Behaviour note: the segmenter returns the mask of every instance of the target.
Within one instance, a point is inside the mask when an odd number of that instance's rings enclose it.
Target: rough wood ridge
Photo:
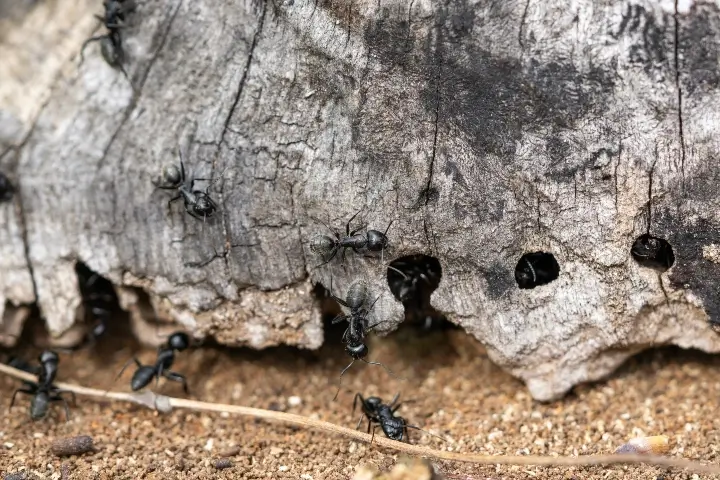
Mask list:
[[[384,292],[372,312],[388,333],[403,319],[403,305],[391,294],[381,260],[349,254],[344,270],[336,261],[321,269],[307,242],[314,233],[327,233],[319,219],[339,228],[361,207],[360,222],[381,230],[394,218],[386,261],[420,253],[440,260],[442,279],[431,304],[484,343],[495,361],[525,381],[536,399],[553,399],[580,382],[604,377],[633,353],[653,345],[672,344],[717,352],[720,344],[708,322],[720,322],[720,216],[718,151],[720,12],[715,2],[595,1],[429,1],[148,0],[140,2],[124,34],[128,72],[138,92],[90,46],[79,66],[79,46],[100,27],[91,15],[102,12],[101,1],[44,0],[0,7],[0,90],[0,167],[19,187],[12,202],[0,204],[0,309],[5,308],[6,328],[21,307],[37,301],[52,333],[60,335],[74,324],[81,300],[74,267],[79,260],[112,281],[138,325],[155,315],[181,323],[200,337],[209,333],[224,343],[260,348],[283,343],[315,349],[323,340],[321,317],[310,290],[318,282],[340,295],[357,276],[367,279],[376,295]],[[212,189],[221,211],[205,223],[187,215],[178,203],[168,210],[168,193],[152,186],[165,164],[176,161],[180,149],[193,176],[222,178]],[[519,289],[514,274],[523,253],[551,252],[561,269],[557,279],[532,289]],[[647,233],[669,241],[676,259],[664,273],[638,264],[629,253],[635,239]]]

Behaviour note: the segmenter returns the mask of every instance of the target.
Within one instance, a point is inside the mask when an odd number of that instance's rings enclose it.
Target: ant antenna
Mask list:
[[[445,438],[441,436],[432,433],[419,427],[412,425],[407,425],[406,423],[405,428],[412,428],[418,430],[419,430],[437,438],[438,438],[447,443],[449,443],[449,441]]]
[[[536,273],[534,268],[531,262],[526,258],[524,259],[531,272],[533,276],[533,283],[536,283],[537,281]]]
[[[370,361],[366,360],[362,358],[358,358],[367,364],[372,365],[378,365],[383,367],[387,373],[396,378],[402,379],[396,375],[386,366],[380,362]],[[342,383],[342,378],[344,374],[354,363],[358,359],[353,359],[343,370],[341,373],[340,378],[338,389],[333,399],[334,402],[337,398],[341,389]]]
[[[386,229],[383,234],[385,238],[390,227],[394,221],[394,219],[390,221]],[[381,264],[385,263],[384,262],[384,247],[381,251]],[[406,276],[405,278],[407,278]]]
[[[408,280],[409,278],[406,273],[390,265],[388,265],[387,268],[392,270],[396,272],[402,276],[405,280]],[[381,255],[382,257],[382,252]]]

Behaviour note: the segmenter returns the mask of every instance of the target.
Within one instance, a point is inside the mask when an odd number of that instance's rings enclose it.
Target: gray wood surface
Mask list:
[[[314,233],[327,233],[319,219],[339,228],[359,209],[361,222],[381,231],[393,220],[385,261],[416,253],[440,259],[443,279],[432,297],[432,305],[484,343],[495,361],[525,381],[536,399],[553,399],[580,382],[604,377],[633,353],[653,345],[672,344],[718,352],[720,343],[707,321],[720,322],[720,216],[718,151],[720,11],[714,2],[675,3],[664,1],[484,1],[366,0],[141,1],[124,34],[135,95],[125,78],[102,61],[97,44],[89,46],[82,66],[77,53],[85,37],[101,32],[91,15],[103,11],[99,1],[47,0],[0,19],[9,28],[0,37],[0,55],[18,60],[0,68],[0,164],[18,183],[20,191],[13,203],[0,206],[0,304],[22,305],[36,299],[52,333],[58,335],[74,324],[80,299],[73,265],[80,260],[118,285],[125,306],[142,319],[137,292],[145,291],[156,314],[233,345],[261,347],[284,343],[315,349],[322,341],[322,323],[310,289],[318,281],[342,297],[353,278],[365,278],[380,297],[371,315],[381,332],[391,332],[403,318],[403,307],[388,290],[385,265],[348,252],[348,262],[314,269],[320,260],[306,244]],[[222,178],[210,190],[222,208],[217,217],[204,223],[188,216],[178,201],[168,208],[169,193],[152,186],[165,164],[176,162],[181,150],[192,176]],[[561,267],[559,279],[530,290],[518,289],[513,272],[523,252],[552,252]],[[676,256],[674,267],[662,274],[638,265],[629,254],[634,239],[647,232],[670,241]],[[219,257],[200,269],[184,265],[209,259],[218,251]]]

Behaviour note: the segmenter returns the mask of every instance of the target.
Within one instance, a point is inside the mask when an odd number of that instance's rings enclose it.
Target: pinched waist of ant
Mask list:
[[[361,236],[355,236],[349,237],[341,238],[338,244],[340,247],[349,248],[360,249],[366,247],[368,242],[366,237]]]

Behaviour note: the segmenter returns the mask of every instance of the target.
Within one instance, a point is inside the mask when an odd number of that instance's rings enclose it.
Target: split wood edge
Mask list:
[[[400,442],[376,435],[372,443],[394,450],[417,456],[440,460],[489,465],[513,465],[554,467],[563,466],[583,466],[633,464],[643,464],[663,467],[684,469],[695,473],[720,474],[720,464],[704,464],[694,460],[635,454],[608,455],[566,456],[511,455],[489,455],[471,454],[438,450],[432,448]],[[302,427],[307,427],[334,433],[370,444],[371,435],[366,433],[319,420],[295,414],[241,406],[211,403],[164,396],[148,391],[140,393],[129,393],[104,391],[61,382],[55,384],[61,390],[70,391],[83,396],[129,402],[142,405],[162,413],[169,413],[174,407],[198,411],[228,413],[259,418]],[[0,363],[0,372],[18,379],[37,382],[36,376]]]

